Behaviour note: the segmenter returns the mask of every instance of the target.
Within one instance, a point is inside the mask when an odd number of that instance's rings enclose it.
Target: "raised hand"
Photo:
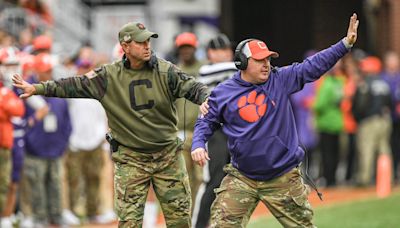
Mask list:
[[[354,14],[350,17],[349,28],[348,26],[347,37],[347,42],[351,45],[352,45],[356,42],[357,38],[357,31],[359,23],[359,20],[357,20],[357,15],[356,13],[352,13]]]
[[[24,80],[23,80],[21,76],[17,74],[16,74],[12,77],[13,85],[13,86],[18,87],[16,88],[22,89],[24,93],[20,95],[20,99],[21,98],[25,99],[35,94],[36,90],[34,86]]]

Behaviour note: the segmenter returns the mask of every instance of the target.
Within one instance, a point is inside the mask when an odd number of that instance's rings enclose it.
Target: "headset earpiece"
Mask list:
[[[248,60],[246,56],[242,51],[242,50],[246,43],[250,42],[251,41],[255,39],[247,39],[242,41],[237,45],[237,46],[235,50],[234,57],[234,63],[237,69],[241,70],[245,70],[246,69],[248,64]]]
[[[153,69],[156,68],[158,63],[157,58],[154,52],[152,51],[151,50],[151,55],[150,59],[147,63],[149,67],[149,68]]]
[[[130,69],[130,62],[126,56],[126,54],[123,54],[122,61],[123,65],[126,69]]]

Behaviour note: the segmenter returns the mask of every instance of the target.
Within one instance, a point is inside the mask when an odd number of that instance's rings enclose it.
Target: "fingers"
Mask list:
[[[357,14],[355,13],[354,12],[350,19],[350,30],[353,32],[357,31],[359,23],[359,20],[357,20]]]
[[[206,151],[205,155],[205,159],[210,160],[208,153]]]
[[[29,97],[30,97],[30,95],[25,93],[23,95],[22,93],[19,97],[22,99],[25,99]]]
[[[207,114],[208,112],[208,104],[206,108],[205,105],[201,105],[200,107],[200,111],[203,116]]]
[[[193,162],[194,160],[198,165],[203,166],[205,165],[207,160],[211,160],[210,159],[207,152],[203,149],[199,149],[201,150],[196,150],[191,153],[192,158]]]
[[[203,116],[207,114],[208,112],[209,106],[207,102],[207,100],[201,104],[199,108],[200,108],[200,111]]]
[[[357,31],[359,24],[359,20],[356,20],[354,27],[354,30]]]
[[[16,82],[13,82],[13,86],[14,86],[21,89],[23,88],[23,85],[20,84]]]
[[[359,24],[359,20],[357,20],[357,15],[358,14],[354,13],[353,14],[350,18],[349,25],[347,33],[347,40],[350,45],[352,45],[356,42],[357,38],[357,31]]]
[[[22,79],[18,74],[14,74],[12,78],[13,83],[18,84],[22,84]]]
[[[205,161],[202,160],[198,162],[198,165],[202,167],[205,165]]]
[[[209,108],[208,101],[208,97],[204,103],[205,108],[209,109],[207,108]]]
[[[208,97],[200,106],[199,108],[202,115],[203,116],[207,114],[208,112],[209,107],[208,102]]]
[[[357,16],[354,12],[353,14],[350,18],[349,23],[349,29],[348,27],[349,32],[352,31],[354,31],[355,25],[357,20]]]

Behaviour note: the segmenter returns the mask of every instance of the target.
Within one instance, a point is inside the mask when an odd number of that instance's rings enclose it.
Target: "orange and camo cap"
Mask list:
[[[269,57],[278,58],[279,56],[278,52],[270,51],[267,46],[263,41],[257,40],[251,40],[244,45],[242,49],[242,53],[248,58],[250,58],[250,57],[257,60],[261,60],[266,58]]]

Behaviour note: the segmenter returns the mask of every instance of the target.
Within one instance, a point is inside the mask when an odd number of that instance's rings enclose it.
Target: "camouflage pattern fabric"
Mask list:
[[[191,194],[188,177],[182,152],[182,143],[178,140],[159,152],[149,153],[139,153],[121,145],[118,151],[112,154],[112,159],[114,162],[115,173],[114,180],[114,199],[116,211],[119,218],[119,227],[142,227],[144,207],[151,182],[154,190],[159,201],[166,221],[167,227],[191,227]]]
[[[9,149],[1,148],[0,149],[0,212],[3,211],[3,210],[5,206],[8,189],[11,177],[11,153]]]
[[[246,227],[252,213],[261,200],[275,217],[281,223],[283,227],[315,227],[312,223],[313,211],[308,201],[308,195],[310,191],[307,185],[304,184],[300,175],[300,171],[297,167],[282,176],[268,181],[255,181],[244,176],[235,168],[230,163],[223,168],[227,175],[222,182],[220,188],[215,189],[217,197],[212,206],[211,211],[211,227]]]
[[[60,223],[61,209],[61,158],[55,159],[43,159],[27,155],[25,158],[24,174],[26,177],[30,188],[32,213],[35,220],[37,222],[43,223],[49,219],[51,223]]]

